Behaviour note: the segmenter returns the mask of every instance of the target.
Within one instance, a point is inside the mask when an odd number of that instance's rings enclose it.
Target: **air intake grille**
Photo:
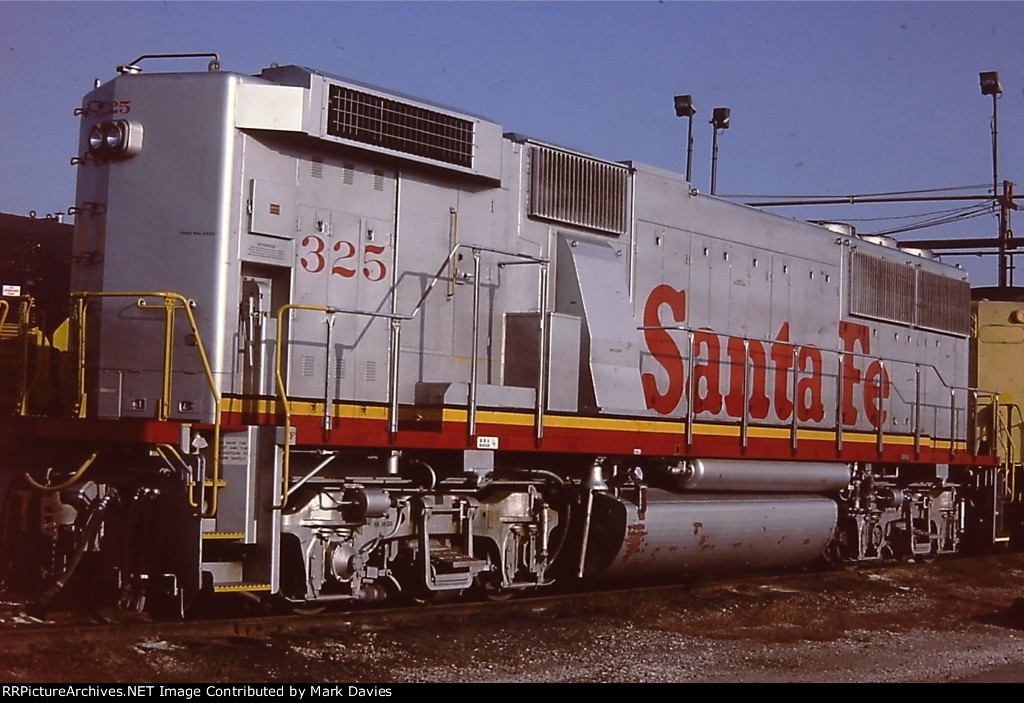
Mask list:
[[[965,335],[969,335],[971,331],[970,306],[970,284],[966,281],[953,279],[922,271],[919,275],[919,295],[918,324],[923,327]]]
[[[856,252],[853,257],[852,289],[851,313],[904,324],[914,324],[915,282],[915,270],[900,263]]]
[[[327,135],[364,143],[468,168],[472,166],[474,131],[473,122],[439,112],[341,86],[330,85]]]
[[[624,167],[541,146],[532,146],[529,215],[615,234],[626,234],[628,225],[629,171]]]
[[[968,335],[970,331],[970,287],[968,282],[917,269],[902,263],[857,252],[852,256],[851,279],[851,314],[959,335]]]

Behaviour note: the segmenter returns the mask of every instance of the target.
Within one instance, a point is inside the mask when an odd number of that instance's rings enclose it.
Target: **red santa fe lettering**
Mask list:
[[[647,406],[661,414],[670,414],[678,405],[684,392],[684,367],[681,353],[669,331],[662,329],[644,329],[644,337],[650,352],[655,360],[666,371],[668,378],[668,386],[664,392],[659,390],[656,376],[651,373],[643,373],[641,379]],[[686,300],[684,291],[675,289],[667,285],[659,285],[652,290],[645,304],[643,316],[644,327],[650,328],[663,326],[660,316],[661,305],[667,306],[675,323],[681,323],[685,320]]]
[[[797,420],[804,421],[821,422],[825,415],[825,406],[823,400],[823,357],[820,349],[809,347],[802,347],[798,353],[797,366],[798,379],[797,384]]]
[[[839,332],[842,343],[843,358],[842,363],[842,405],[841,409],[843,425],[852,426],[857,425],[859,414],[855,402],[855,390],[862,380],[862,375],[857,363],[856,353],[866,354],[870,353],[870,334],[867,326],[844,321],[839,324]]]
[[[727,414],[736,418],[742,418],[745,392],[749,392],[749,414],[752,419],[759,420],[767,418],[771,407],[771,402],[766,393],[767,381],[766,353],[763,344],[756,340],[747,340],[745,345],[743,339],[733,337],[729,339],[727,346],[730,369],[730,385],[729,392],[725,400]],[[751,376],[749,389],[745,388],[748,367]]]
[[[771,346],[771,357],[775,368],[774,379],[774,404],[776,416],[781,420],[786,420],[791,417],[793,410],[793,401],[789,398],[790,384],[790,370],[794,364],[794,356],[795,348],[789,344],[789,322],[784,322],[780,328],[775,341]]]
[[[865,325],[845,321],[840,323],[839,330],[844,354],[842,366],[842,420],[844,425],[853,426],[857,424],[859,415],[856,403],[857,386],[863,383],[862,394],[862,403],[867,421],[873,427],[880,427],[885,421],[887,415],[882,408],[885,399],[890,396],[891,386],[888,373],[877,359],[872,361],[863,373],[858,364],[859,355],[871,354],[870,329]]]
[[[690,382],[695,384],[693,395],[693,411],[696,415],[707,411],[715,415],[722,411],[723,397],[721,391],[721,341],[708,327],[694,333],[694,354],[695,364]]]
[[[889,375],[887,371],[879,360],[874,360],[868,366],[865,372],[864,403],[865,413],[870,424],[877,428],[883,425],[889,414],[883,410],[884,400],[890,398],[891,388]]]
[[[790,344],[790,324],[784,321],[771,343],[718,335],[708,328],[693,331],[693,377],[687,378],[683,355],[669,328],[686,320],[686,293],[663,284],[653,288],[646,301],[643,313],[644,336],[649,352],[664,372],[659,385],[659,374],[647,372],[641,376],[647,406],[664,416],[676,411],[692,382],[693,414],[719,414],[724,410],[729,417],[742,418],[745,410],[752,420],[763,420],[772,415],[780,421],[787,421],[796,413],[799,422],[822,422],[825,416],[823,397],[824,362],[821,349]],[[888,375],[878,362],[872,363],[863,375],[852,353],[844,357],[842,370],[844,399],[843,424],[855,424],[859,415],[854,393],[856,386],[864,382],[864,408],[869,422],[884,422],[883,401],[890,393]],[[844,351],[853,352],[859,347],[862,354],[871,351],[868,327],[843,322],[840,330]],[[662,306],[668,307],[670,320],[661,320]],[[724,396],[722,385],[724,373],[729,378]]]

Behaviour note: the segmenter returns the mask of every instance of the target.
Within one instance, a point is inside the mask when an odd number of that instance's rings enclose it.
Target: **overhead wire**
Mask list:
[[[886,236],[957,223],[994,213],[996,208],[995,202],[988,202],[982,195],[983,201],[975,204],[958,207],[919,213],[866,218],[842,218],[844,222],[860,222],[869,223],[894,222],[898,220],[915,220],[915,222],[869,233],[878,236]],[[918,196],[914,199],[919,201],[922,194],[934,194],[984,189],[989,184],[968,184],[935,188],[886,191],[844,196],[828,195],[773,195],[741,194],[720,196],[725,198],[760,199],[781,201],[790,199],[804,201],[798,204],[813,205],[813,199],[834,200],[840,197],[848,198],[852,205],[859,199],[905,196]],[[829,202],[821,205],[830,205],[834,204]]]
[[[881,197],[904,195],[917,195],[929,193],[938,193],[956,191],[976,190],[986,188],[990,189],[990,184],[970,184],[935,188],[877,192],[846,195],[838,195],[834,193],[827,194],[807,195],[752,194],[729,194],[717,196],[722,198],[765,199],[803,199],[848,197],[852,198]]]
[[[891,228],[877,233],[883,235],[890,235],[961,222],[971,219],[989,214],[988,209],[976,209],[973,211],[969,211],[961,213],[957,215],[951,215],[918,222],[900,227]]]
[[[879,222],[920,218],[948,214],[971,212],[975,211],[979,209],[979,205],[969,205],[941,210],[901,215],[895,215],[857,218],[843,217],[843,222]]]

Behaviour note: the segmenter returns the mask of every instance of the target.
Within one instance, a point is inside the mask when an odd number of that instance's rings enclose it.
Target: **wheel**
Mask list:
[[[916,554],[914,557],[914,561],[921,563],[931,563],[936,560],[938,552],[938,545],[937,540],[933,539],[930,542],[929,552],[922,554]]]
[[[499,586],[489,584],[484,585],[484,595],[487,600],[494,602],[506,602],[512,599],[516,594],[515,590],[508,589],[504,589]]]
[[[319,604],[306,602],[302,602],[300,603],[289,603],[288,608],[292,614],[303,616],[313,616],[321,614],[326,611],[327,606]]]

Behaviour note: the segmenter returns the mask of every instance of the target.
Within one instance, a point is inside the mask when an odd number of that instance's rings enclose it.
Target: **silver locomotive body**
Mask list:
[[[92,423],[104,440],[88,458],[80,431],[73,441],[85,460],[66,487],[45,493],[55,516],[39,532],[63,536],[49,578],[63,583],[83,555],[104,554],[121,587],[138,599],[158,592],[180,607],[199,590],[269,592],[302,603],[458,592],[478,586],[502,593],[568,579],[805,562],[825,552],[849,561],[957,551],[965,530],[964,495],[978,488],[974,421],[979,395],[968,388],[969,286],[961,271],[844,234],[701,195],[678,175],[640,164],[611,162],[514,134],[483,118],[307,69],[269,67],[256,77],[223,72],[142,74],[132,67],[83,99],[74,263],[75,423]],[[144,524],[163,532],[163,539],[127,545]],[[101,503],[106,530],[84,530]]]

